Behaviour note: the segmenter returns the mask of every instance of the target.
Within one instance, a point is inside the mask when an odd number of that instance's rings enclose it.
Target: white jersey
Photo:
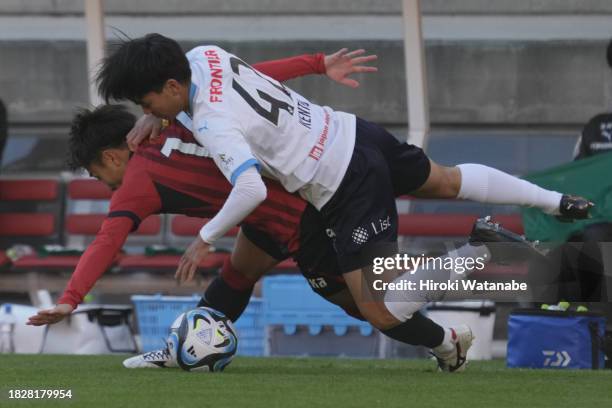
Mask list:
[[[193,131],[195,137],[213,159],[232,185],[240,173],[252,165],[257,165],[264,174],[279,181],[290,192],[299,191],[302,197],[319,209],[331,198],[341,182],[353,153],[356,122],[354,115],[319,106],[251,67],[237,57],[216,46],[200,46],[186,53],[192,72],[190,96],[192,119],[183,113],[176,118]]]

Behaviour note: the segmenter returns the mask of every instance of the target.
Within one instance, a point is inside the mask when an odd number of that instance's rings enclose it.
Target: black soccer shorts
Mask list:
[[[423,185],[429,176],[431,168],[429,160],[420,148],[400,142],[382,127],[358,118],[356,126],[356,137],[353,155],[341,184],[331,199],[320,211],[328,235],[331,239],[337,255],[340,273],[344,273],[372,265],[373,259],[377,257],[394,256],[397,252],[397,240],[398,218],[395,200],[396,196],[409,193]],[[304,224],[307,228],[312,222]]]
[[[301,237],[300,250],[292,257],[297,263],[300,271],[314,292],[326,299],[347,288],[338,267],[336,254],[332,246],[331,240],[326,236],[321,217],[313,207],[309,206],[307,212],[313,212],[318,219],[308,217],[307,219],[316,222],[321,229],[317,230],[314,225],[310,225],[307,241],[304,246]],[[240,229],[246,238],[259,248],[275,259],[281,261],[291,256],[286,246],[277,242],[267,234],[247,224],[243,224]]]
[[[324,297],[333,295],[346,288],[342,274],[371,264],[374,256],[394,256],[397,252],[397,212],[395,204],[395,197],[411,193],[423,185],[430,174],[430,161],[420,148],[400,142],[382,127],[357,118],[356,139],[354,153],[345,176],[337,192],[320,212],[309,204],[301,217],[298,253],[293,255],[303,275],[308,281],[314,291]],[[288,249],[260,231],[243,224],[242,229],[248,239],[271,256],[280,261],[290,256]],[[341,234],[344,239],[337,239]]]

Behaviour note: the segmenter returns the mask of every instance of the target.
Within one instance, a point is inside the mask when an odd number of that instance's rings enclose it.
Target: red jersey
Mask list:
[[[206,218],[210,218],[218,212],[233,188],[211,159],[199,155],[199,146],[190,131],[175,123],[164,130],[159,144],[144,144],[131,158],[121,185],[111,198],[109,213],[95,239],[82,256],[65,290],[58,303],[76,307],[101,276],[110,266],[125,242],[129,233],[137,229],[140,222],[150,215],[160,213],[171,213]],[[289,193],[277,182],[266,179],[267,197],[243,222],[253,226],[287,246],[290,251],[297,251],[300,217],[307,204],[298,195]],[[310,56],[303,56],[254,65],[258,70],[281,81],[309,73],[324,73],[323,53]],[[173,149],[180,144],[189,146],[189,149]]]
[[[159,144],[142,146],[130,160],[122,185],[112,197],[109,213],[109,217],[129,217],[134,223],[132,230],[137,229],[139,223],[151,214],[160,213],[183,214],[196,217],[212,218],[220,209],[233,188],[212,160],[198,155],[199,146],[190,132],[178,123],[167,128],[163,133]],[[289,193],[277,182],[266,179],[267,199],[242,221],[268,233],[290,248],[295,248],[296,230],[306,204],[298,195]],[[184,149],[188,147],[197,154],[185,153],[177,149],[170,149],[179,145]]]

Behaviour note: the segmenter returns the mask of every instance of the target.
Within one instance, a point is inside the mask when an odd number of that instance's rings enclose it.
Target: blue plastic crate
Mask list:
[[[170,296],[154,295],[150,296],[136,295],[130,298],[134,304],[142,343],[142,348],[144,352],[155,350],[164,347],[164,342],[168,335],[170,326],[180,314],[195,307],[200,300],[200,296]],[[251,298],[250,302],[240,319],[234,325],[239,335],[238,349],[237,354],[251,356],[263,356],[264,347],[263,302],[258,298]]]
[[[374,330],[368,322],[361,321],[348,315],[339,307],[327,301],[312,291],[303,277],[294,275],[278,275],[265,278],[263,282],[264,314],[265,325],[278,325],[283,327],[283,331],[287,335],[295,334],[298,326],[307,326],[310,334],[315,335],[320,334],[324,326],[331,326],[337,336],[341,336],[347,333],[348,327],[357,327],[363,336],[370,336]]]

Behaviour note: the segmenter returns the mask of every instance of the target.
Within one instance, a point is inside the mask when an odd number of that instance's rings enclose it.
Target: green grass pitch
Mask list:
[[[433,371],[433,362],[424,360],[366,360],[319,358],[238,358],[222,373],[190,373],[177,369],[152,369],[128,370],[121,366],[122,356],[0,355],[0,406],[15,407],[210,407],[264,407],[268,408],[321,407],[418,407],[487,407],[491,408],[510,407],[530,408],[539,407],[612,407],[612,371],[517,370],[506,369],[503,362],[472,362],[465,373],[451,375]],[[9,400],[9,389],[71,389],[72,400]]]

